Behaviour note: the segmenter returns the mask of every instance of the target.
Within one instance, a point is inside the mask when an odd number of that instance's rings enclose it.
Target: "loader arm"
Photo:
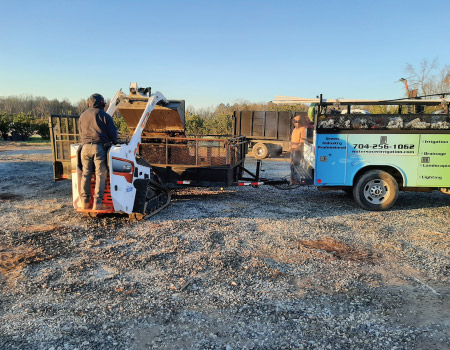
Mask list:
[[[114,96],[112,100],[111,100],[108,108],[106,112],[107,113],[112,117],[115,112],[117,109],[121,101],[125,96],[125,95],[120,89]]]
[[[124,144],[114,145],[110,148],[108,158],[110,166],[109,170],[110,180],[111,196],[115,213],[116,212],[128,213],[131,217],[138,219],[142,219],[156,213],[165,207],[170,204],[170,193],[168,189],[156,182],[152,180],[151,168],[150,165],[139,161],[139,146],[144,128],[156,105],[162,101],[168,103],[167,99],[161,93],[157,92],[149,97],[146,106],[134,131],[129,142]],[[123,168],[123,164],[127,164],[127,168]]]

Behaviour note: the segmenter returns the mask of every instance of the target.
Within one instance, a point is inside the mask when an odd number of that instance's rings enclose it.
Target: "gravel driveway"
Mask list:
[[[71,185],[69,181],[53,183],[50,146],[25,146],[2,142],[0,146],[0,349],[350,349],[448,349],[450,342],[450,228],[450,196],[439,193],[401,193],[395,206],[389,212],[368,212],[361,209],[342,191],[320,192],[311,186],[284,191],[269,186],[216,189],[188,189],[175,192],[170,206],[147,221],[133,222],[124,217],[87,218],[75,212],[71,205]],[[290,173],[287,158],[263,161],[264,177],[279,177]],[[250,158],[246,164],[251,169],[256,163]]]

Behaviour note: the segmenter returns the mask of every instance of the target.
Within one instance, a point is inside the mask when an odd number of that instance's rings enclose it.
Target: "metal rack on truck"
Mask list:
[[[274,103],[311,103],[309,115],[314,124],[314,131],[312,137],[305,140],[301,165],[307,175],[301,183],[314,185],[320,190],[343,190],[352,194],[356,202],[363,208],[369,210],[386,210],[394,204],[400,191],[427,191],[439,190],[445,193],[450,193],[450,130],[449,99],[402,99],[386,101],[374,100],[326,100],[321,97],[317,99],[278,97],[274,99]],[[367,106],[390,106],[392,114],[369,114],[353,113],[352,106],[360,108]],[[439,113],[423,114],[424,106],[439,106]],[[401,112],[411,110],[415,112],[406,114]]]

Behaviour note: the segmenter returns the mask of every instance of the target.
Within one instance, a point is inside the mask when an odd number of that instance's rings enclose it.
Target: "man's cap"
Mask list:
[[[296,121],[300,121],[301,120],[301,116],[300,115],[296,115],[298,116],[295,116],[293,120]]]
[[[95,93],[91,95],[88,100],[88,105],[89,107],[98,108],[104,108],[106,104],[104,99],[103,96],[97,93]]]

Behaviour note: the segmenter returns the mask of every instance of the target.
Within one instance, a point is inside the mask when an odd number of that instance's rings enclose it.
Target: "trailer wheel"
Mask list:
[[[270,147],[269,152],[269,156],[272,157],[277,157],[281,155],[282,153],[282,146],[277,144],[271,144]]]
[[[359,178],[356,184],[353,188],[353,196],[356,203],[366,210],[376,211],[387,210],[394,204],[398,196],[398,182],[388,173],[381,170],[370,170]]]
[[[267,157],[268,153],[268,149],[265,143],[256,143],[253,147],[253,148],[252,152],[255,158],[259,159],[263,159]]]

